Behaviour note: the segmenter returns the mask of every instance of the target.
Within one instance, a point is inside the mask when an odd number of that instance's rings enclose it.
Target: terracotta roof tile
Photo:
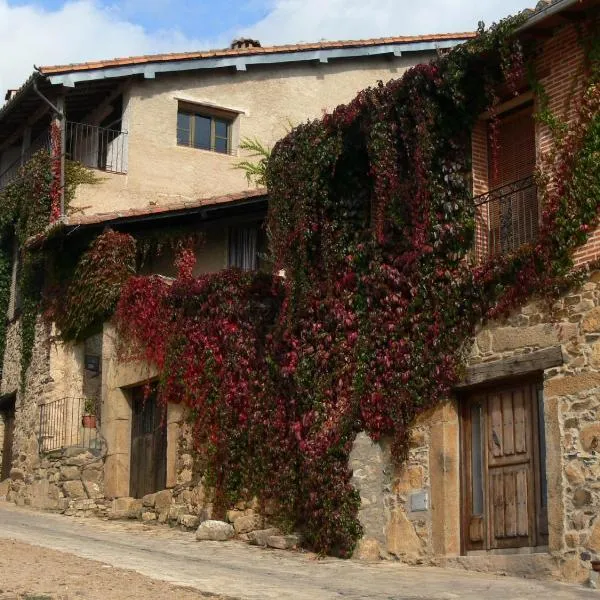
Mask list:
[[[424,35],[377,38],[357,40],[324,41],[313,43],[296,44],[275,46],[226,49],[221,49],[193,52],[183,52],[164,54],[135,56],[79,63],[41,67],[41,72],[47,75],[70,72],[91,70],[145,63],[174,61],[235,56],[246,56],[277,53],[310,51],[322,49],[343,48],[357,48],[385,44],[396,44],[420,42],[432,42],[450,40],[466,40],[475,36],[475,32],[461,32]]]
[[[118,219],[133,218],[156,214],[164,214],[183,210],[196,209],[205,206],[211,206],[245,200],[246,199],[256,198],[267,195],[267,188],[258,188],[258,189],[189,201],[181,201],[159,206],[154,206],[137,209],[132,209],[87,215],[74,215],[66,219],[65,226],[74,226],[98,224],[112,221]]]

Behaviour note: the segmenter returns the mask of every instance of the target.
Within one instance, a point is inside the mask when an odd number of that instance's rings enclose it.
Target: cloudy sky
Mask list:
[[[233,38],[242,35],[257,37],[263,45],[325,39],[329,40],[473,30],[481,19],[487,24],[534,4],[525,0],[402,0],[113,0],[0,0],[0,93],[11,87],[18,87],[33,70],[33,65],[47,65],[138,54],[226,47]]]

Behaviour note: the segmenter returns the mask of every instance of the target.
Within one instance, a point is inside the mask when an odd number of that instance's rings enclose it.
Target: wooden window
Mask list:
[[[541,546],[547,544],[547,522],[543,411],[542,393],[538,382],[528,381],[488,389],[471,393],[463,399],[462,430],[463,545],[465,550],[483,550]]]
[[[230,154],[232,150],[231,135],[234,116],[226,111],[205,109],[188,104],[180,103],[177,116],[177,144],[226,154]]]
[[[487,199],[481,207],[486,213],[484,220],[489,224],[488,241],[488,254],[492,255],[518,249],[522,245],[533,241],[537,238],[539,227],[539,209],[536,186],[533,177],[536,162],[535,129],[531,105],[503,115],[500,119],[495,134],[490,130],[489,134],[490,144],[488,151],[488,180],[490,192],[486,195]]]

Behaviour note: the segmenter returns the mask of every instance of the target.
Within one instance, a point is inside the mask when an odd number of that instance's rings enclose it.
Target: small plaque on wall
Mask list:
[[[100,372],[100,357],[96,355],[85,355],[85,366],[86,370],[92,371],[98,373]]]
[[[410,510],[413,512],[420,512],[427,511],[429,507],[428,504],[428,493],[425,491],[421,491],[410,495]]]

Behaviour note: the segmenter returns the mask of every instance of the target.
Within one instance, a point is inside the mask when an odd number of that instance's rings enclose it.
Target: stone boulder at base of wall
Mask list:
[[[291,549],[295,548],[299,546],[301,542],[301,537],[296,534],[291,535],[277,536],[271,536],[267,538],[267,545],[272,548],[280,549],[284,550]]]
[[[230,524],[223,521],[211,520],[207,520],[200,524],[196,533],[196,540],[201,541],[226,541],[234,537],[235,533],[234,529]]]
[[[267,541],[269,537],[281,535],[281,531],[276,528],[267,528],[269,529],[257,530],[247,533],[249,543],[254,545],[263,546],[268,546]]]

